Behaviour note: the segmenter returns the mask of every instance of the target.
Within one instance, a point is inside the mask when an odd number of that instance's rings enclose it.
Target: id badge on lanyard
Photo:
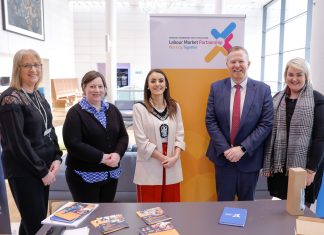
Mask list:
[[[44,131],[44,136],[46,136],[50,134],[51,132],[51,128],[48,128],[48,129]]]

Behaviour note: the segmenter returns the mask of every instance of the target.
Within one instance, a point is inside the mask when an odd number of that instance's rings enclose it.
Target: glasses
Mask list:
[[[27,69],[32,69],[34,67],[36,69],[41,69],[42,68],[42,64],[34,63],[36,64],[26,64],[18,65],[21,67]]]

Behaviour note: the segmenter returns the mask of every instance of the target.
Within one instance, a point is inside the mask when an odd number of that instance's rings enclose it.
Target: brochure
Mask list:
[[[173,224],[169,221],[165,221],[158,223],[140,228],[140,235],[152,235],[156,234],[163,235],[179,235],[178,231],[174,228]]]
[[[68,202],[44,220],[43,219],[42,224],[62,225],[63,226],[76,227],[90,215],[99,205],[99,204],[88,203],[72,202]]]
[[[224,209],[220,218],[219,223],[222,224],[236,226],[244,227],[245,225],[247,214],[247,209],[241,208],[224,207]]]
[[[164,210],[162,208],[158,207],[153,207],[155,208],[152,208],[136,212],[139,217],[146,223],[149,225],[164,221],[171,220],[172,218],[165,214]]]
[[[124,228],[128,228],[129,226],[124,217],[122,214],[117,214],[108,216],[100,217],[99,217],[94,220],[91,221],[91,224],[96,228],[103,234],[107,234],[120,230]]]

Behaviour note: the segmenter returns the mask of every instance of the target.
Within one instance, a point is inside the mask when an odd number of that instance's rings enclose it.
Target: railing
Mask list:
[[[137,89],[130,87],[122,87],[117,89],[117,100],[143,100],[144,98],[143,89]]]

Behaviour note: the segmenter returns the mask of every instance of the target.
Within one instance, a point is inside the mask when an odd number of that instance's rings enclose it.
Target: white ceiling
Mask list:
[[[156,6],[160,6],[164,8],[167,7],[183,6],[200,7],[207,7],[205,6],[214,7],[220,4],[224,7],[228,8],[232,7],[236,8],[247,9],[262,8],[266,4],[272,0],[115,0],[116,3],[120,5],[142,6],[145,4],[153,4]],[[85,2],[89,4],[96,2],[103,2],[106,0],[68,0],[74,2]],[[111,1],[107,0],[105,1]]]
[[[155,4],[168,5],[173,6],[177,6],[181,5],[202,7],[206,5],[216,5],[221,4],[224,6],[234,6],[238,8],[260,8],[270,1],[271,0],[116,0],[116,2],[121,3],[127,3],[131,5],[136,5],[145,4],[151,2]]]

